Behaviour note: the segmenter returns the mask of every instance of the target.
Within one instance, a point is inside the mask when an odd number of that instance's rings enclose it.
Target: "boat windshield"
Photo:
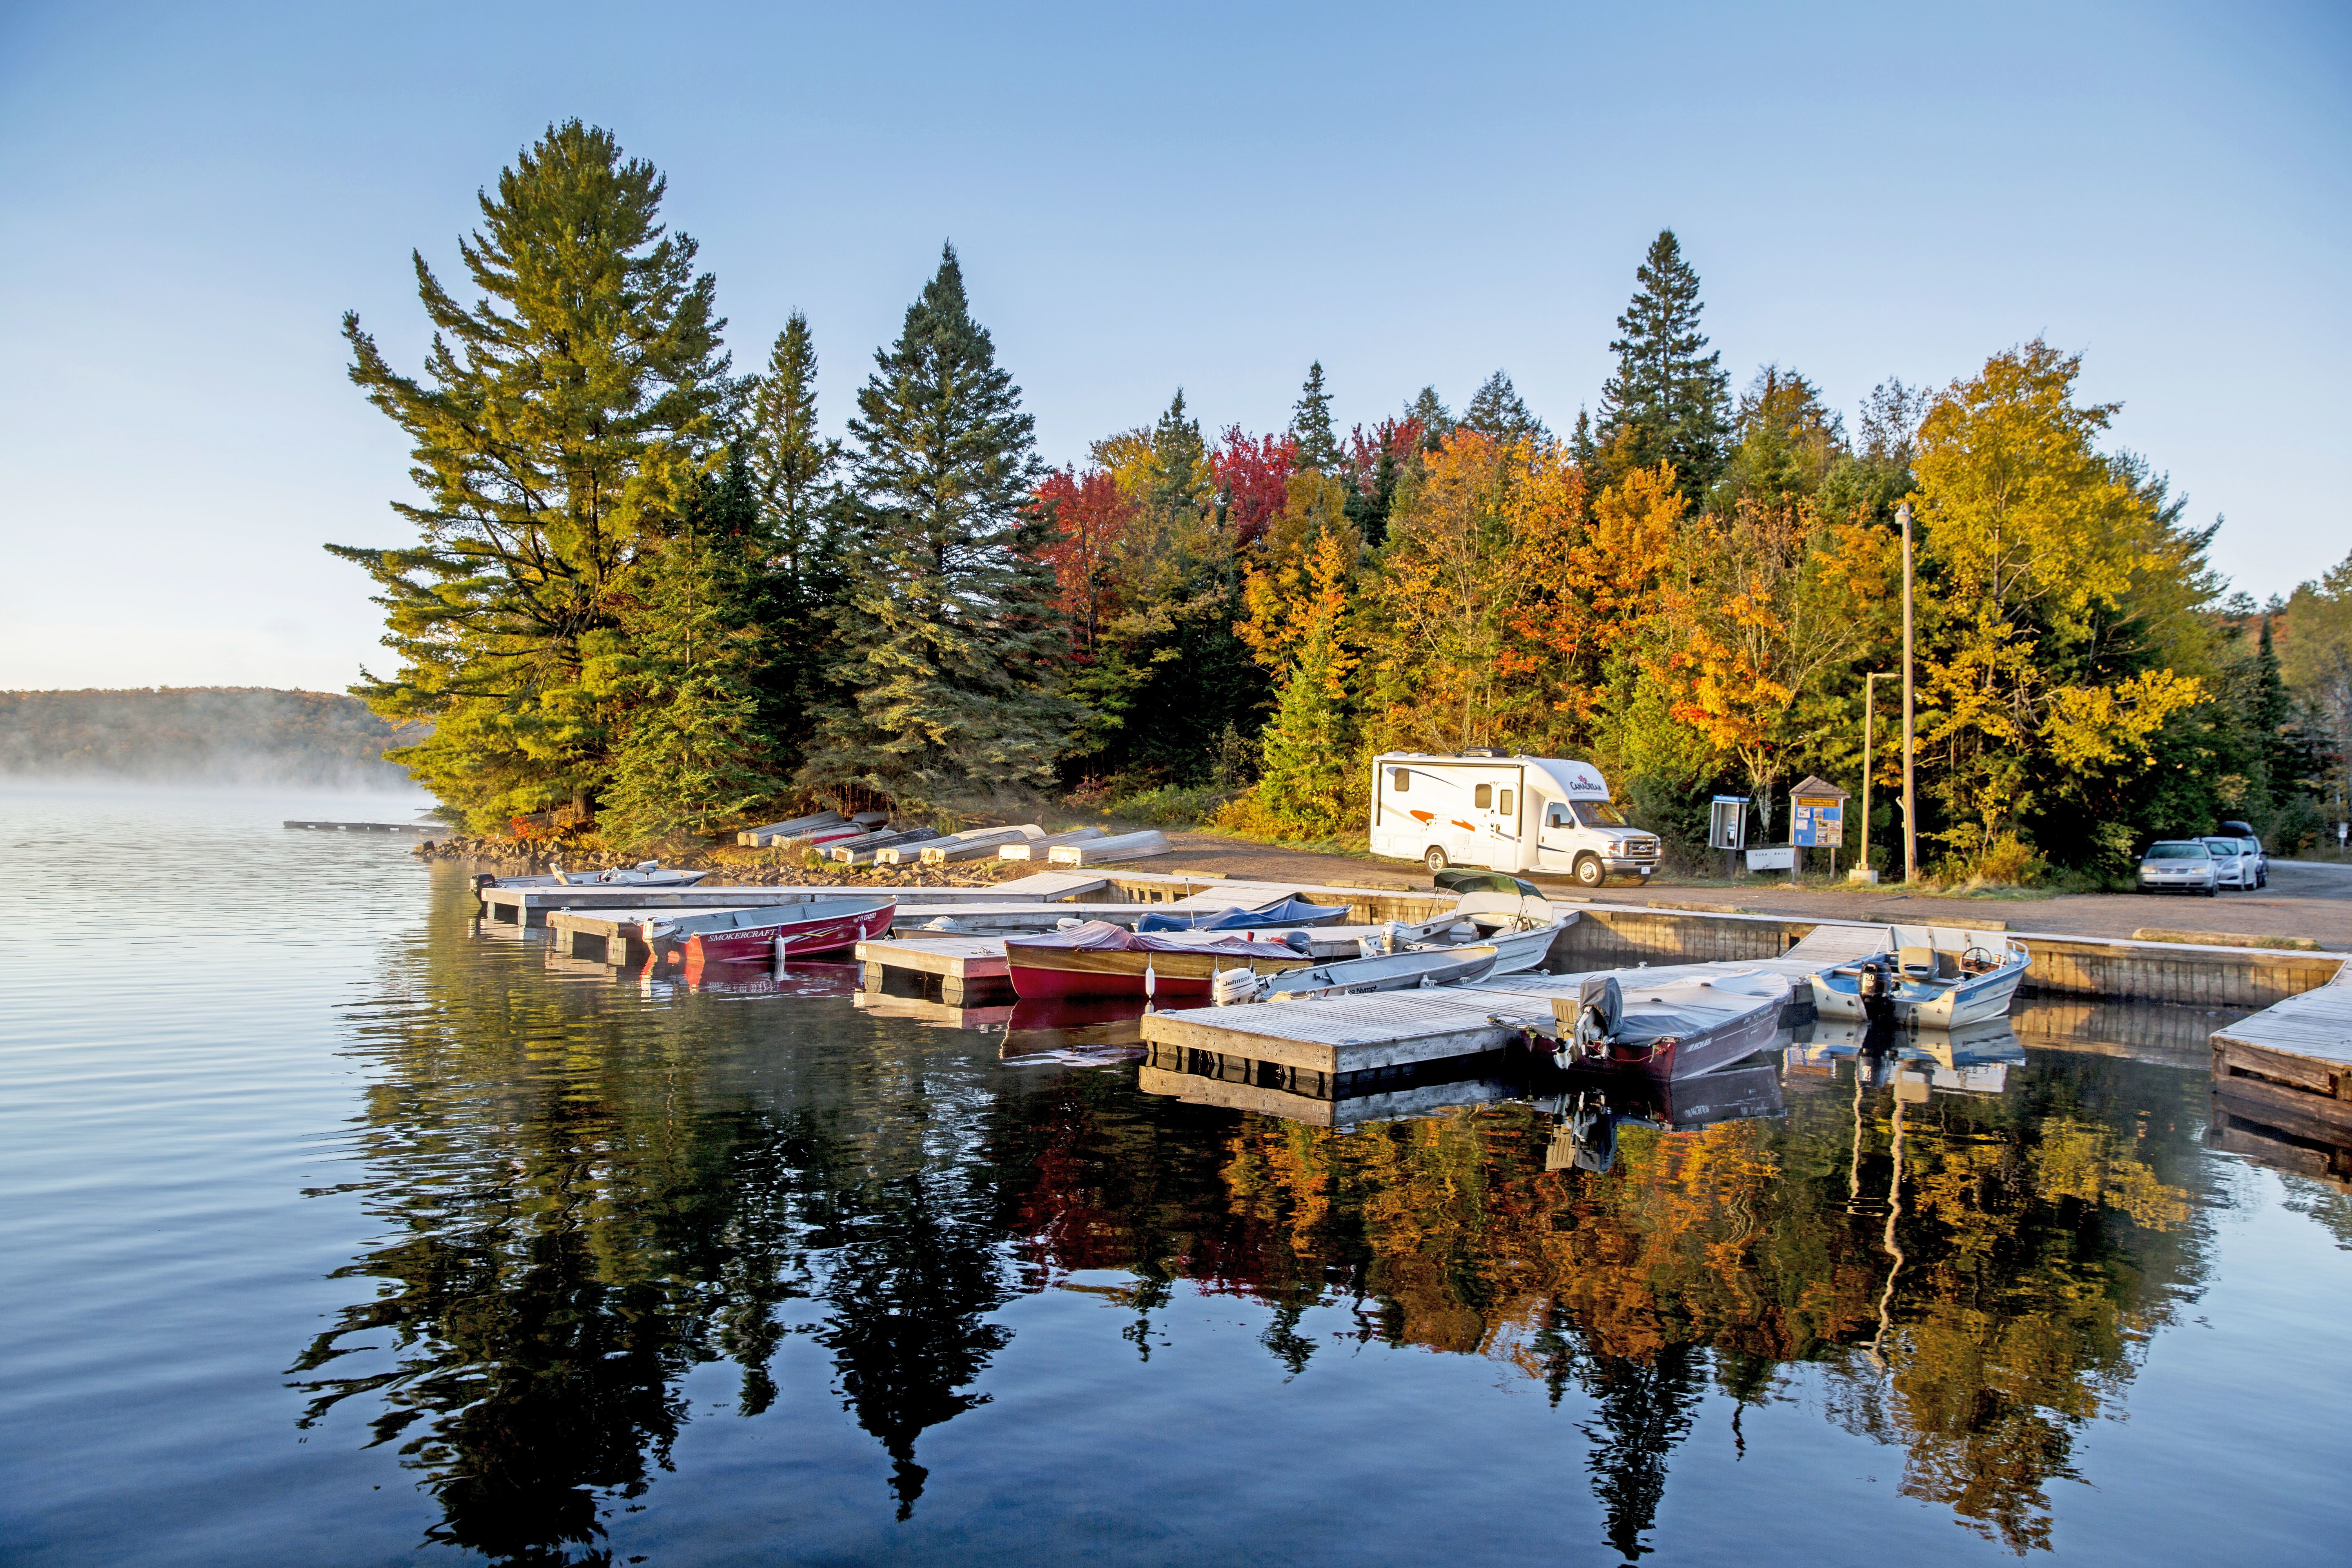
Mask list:
[[[2151,845],[2145,858],[2151,860],[2211,858],[2205,847],[2200,843],[2171,842]]]
[[[1612,803],[1583,801],[1571,804],[1582,825],[1588,827],[1600,826],[1623,827],[1632,826]]]

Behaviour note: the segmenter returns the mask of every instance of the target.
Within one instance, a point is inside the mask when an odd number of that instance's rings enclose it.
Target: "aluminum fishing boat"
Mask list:
[[[887,933],[896,912],[896,895],[822,899],[810,902],[755,908],[689,910],[645,921],[644,938],[654,949],[681,952],[688,963],[772,962],[781,953],[786,960],[843,952]]]
[[[1492,973],[1501,952],[1490,943],[1414,949],[1389,954],[1327,962],[1272,974],[1257,975],[1238,969],[1226,972],[1226,983],[1222,992],[1213,990],[1212,999],[1221,1005],[1355,994],[1475,983]]]
[[[1864,1019],[1879,1007],[1891,1005],[1893,1021],[1911,1027],[1948,1030],[2005,1016],[2030,964],[2029,950],[2000,933],[1944,927],[1899,925],[1890,928],[1892,959],[1867,960],[1830,969],[1813,982],[1817,1010],[1823,1018]]]

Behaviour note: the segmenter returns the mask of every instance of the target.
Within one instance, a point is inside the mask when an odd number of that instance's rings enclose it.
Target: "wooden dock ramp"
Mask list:
[[[2257,1013],[2212,1032],[2212,1072],[2215,1093],[2232,1115],[2300,1137],[2340,1139],[2352,1126],[2352,963],[2338,961],[2336,972],[2327,983],[2277,1002]]]

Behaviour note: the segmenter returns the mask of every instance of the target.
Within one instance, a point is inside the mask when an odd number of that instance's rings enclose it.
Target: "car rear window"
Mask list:
[[[2203,844],[2179,843],[2159,843],[2150,847],[2145,858],[2153,860],[2211,858]]]

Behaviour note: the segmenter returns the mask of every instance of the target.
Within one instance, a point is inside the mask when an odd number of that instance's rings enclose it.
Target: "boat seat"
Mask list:
[[[1906,945],[1897,950],[1897,963],[1906,974],[1916,978],[1930,978],[1937,973],[1937,954],[1932,947]]]

